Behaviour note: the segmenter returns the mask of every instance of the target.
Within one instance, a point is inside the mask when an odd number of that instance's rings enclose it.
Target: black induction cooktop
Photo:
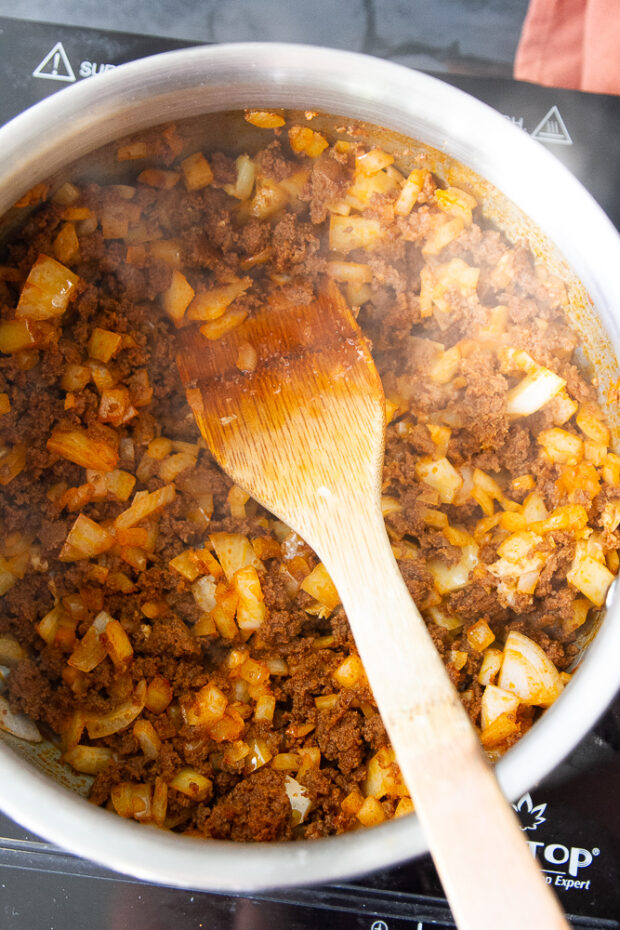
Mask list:
[[[455,927],[429,856],[419,858],[392,870],[378,872],[355,881],[248,896],[208,894],[151,885],[120,876],[40,840],[0,814],[0,928],[14,930],[191,930],[405,930],[444,930]],[[575,927],[591,930],[620,930],[620,703],[618,699],[600,723],[550,777],[516,802],[526,840]],[[504,79],[442,74],[442,78],[488,103],[552,151],[582,181],[614,221],[620,227],[620,188],[616,155],[620,149],[620,98],[545,88]],[[0,18],[0,125],[50,94],[81,80],[90,80],[126,61],[191,44],[172,40]]]

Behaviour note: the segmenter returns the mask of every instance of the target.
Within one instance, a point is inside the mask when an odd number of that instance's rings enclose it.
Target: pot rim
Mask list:
[[[64,164],[134,130],[207,111],[263,106],[321,110],[364,120],[418,139],[470,166],[520,207],[553,240],[586,286],[603,316],[608,333],[620,355],[620,328],[614,307],[620,307],[620,280],[613,277],[620,264],[620,239],[610,221],[578,181],[546,150],[490,107],[437,79],[382,60],[352,52],[280,43],[241,43],[173,51],[127,64],[47,98],[0,129],[3,166],[0,172],[0,214],[24,192]],[[148,881],[200,890],[243,892],[345,879],[397,864],[428,850],[417,818],[409,816],[375,828],[309,842],[245,844],[185,837],[124,821],[84,801],[25,763],[7,745],[0,745],[0,770],[4,784],[0,805],[8,815],[45,839],[108,867]],[[539,722],[497,765],[498,781],[511,801],[527,791],[561,761],[603,713],[620,684],[620,623],[610,596],[608,613],[572,682]],[[578,221],[578,235],[570,233]]]

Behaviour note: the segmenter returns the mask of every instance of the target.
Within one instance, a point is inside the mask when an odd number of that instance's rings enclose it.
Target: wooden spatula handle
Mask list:
[[[503,796],[474,731],[398,570],[380,514],[369,514],[350,506],[347,513],[323,514],[335,530],[326,534],[323,522],[321,556],[338,589],[355,633],[355,639],[405,780],[413,797],[459,930],[568,930],[557,900],[547,885],[523,838],[516,816]]]

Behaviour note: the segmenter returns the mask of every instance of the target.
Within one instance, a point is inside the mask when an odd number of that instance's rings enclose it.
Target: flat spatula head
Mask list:
[[[197,329],[180,332],[177,363],[195,419],[214,457],[231,478],[261,504],[301,532],[307,527],[303,518],[314,501],[358,492],[378,498],[385,432],[385,405],[382,387],[367,344],[338,288],[332,284],[317,298],[306,306],[273,298],[260,312],[217,341],[208,341]],[[249,371],[241,369],[248,356],[254,363]]]

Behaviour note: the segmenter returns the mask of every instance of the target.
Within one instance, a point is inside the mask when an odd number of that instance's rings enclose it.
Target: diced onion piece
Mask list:
[[[340,603],[340,597],[323,563],[318,563],[311,573],[305,577],[301,584],[301,589],[325,606],[330,614]]]
[[[394,750],[387,746],[381,748],[370,760],[367,767],[367,775],[362,787],[365,796],[375,798],[379,800],[384,797],[400,797],[407,796],[408,792],[396,763]]]
[[[454,187],[450,187],[445,189],[438,188],[435,192],[435,202],[439,209],[446,213],[450,214],[459,218],[467,225],[471,225],[472,221],[472,211],[477,205],[477,201],[472,195],[465,191]]]
[[[487,728],[482,731],[480,738],[483,747],[489,749],[499,745],[504,742],[518,731],[518,725],[512,715],[500,714]]]
[[[84,746],[78,745],[64,753],[62,757],[62,761],[70,765],[74,770],[85,774],[96,775],[105,769],[113,758],[112,750],[105,747],[100,747]]]
[[[366,175],[372,175],[394,163],[394,156],[380,149],[375,148],[356,156],[355,162],[356,172]]]
[[[176,171],[167,170],[156,168],[147,168],[139,174],[137,180],[142,184],[164,190],[170,190],[176,185],[180,178],[180,173]]]
[[[279,753],[272,758],[271,767],[279,771],[297,771],[301,763],[300,756],[296,753]]]
[[[382,495],[381,500],[381,506],[382,514],[384,518],[393,513],[402,512],[403,508],[401,504],[393,497],[385,495]]]
[[[231,640],[234,639],[238,632],[238,628],[235,622],[235,615],[238,607],[239,599],[237,591],[226,583],[219,583],[216,589],[216,598],[217,602],[216,606],[211,613],[211,618],[215,624],[219,635],[225,639]]]
[[[162,480],[168,484],[177,479],[180,474],[185,471],[192,468],[196,465],[197,457],[189,452],[177,452],[164,460],[159,467],[159,474]]]
[[[610,585],[614,580],[614,576],[604,563],[594,558],[578,546],[571,568],[567,574],[567,581],[583,594],[598,607],[602,607],[605,602]]]
[[[351,216],[345,217],[333,214],[330,218],[329,239],[329,248],[334,251],[345,253],[358,249],[369,249],[386,235],[386,230],[378,220],[357,216]]]
[[[319,769],[321,760],[321,750],[316,746],[301,747],[298,752],[302,760],[302,764],[297,774],[298,778],[302,778],[307,771]]]
[[[605,483],[614,487],[620,485],[620,456],[613,453],[608,453],[602,468],[602,476]]]
[[[195,558],[192,550],[186,550],[168,562],[169,567],[177,572],[190,582],[195,581],[202,572],[202,568]]]
[[[78,276],[53,258],[42,254],[37,259],[29,273],[21,293],[16,310],[16,317],[38,320],[45,320],[61,316],[65,311],[79,281]]]
[[[141,679],[136,688],[132,700],[126,702],[106,714],[91,714],[87,717],[86,726],[88,734],[91,739],[96,739],[108,736],[125,729],[139,716],[145,706],[146,682]]]
[[[547,533],[556,530],[566,530],[579,531],[584,529],[588,524],[588,515],[586,509],[580,504],[569,504],[558,507],[542,521],[531,523],[531,529],[536,533]]]
[[[228,765],[235,765],[245,759],[250,750],[248,745],[243,741],[239,740],[234,742],[225,750],[223,758],[224,763]]]
[[[562,628],[566,634],[572,633],[585,624],[590,609],[593,605],[587,598],[578,598],[573,601],[571,606],[572,610],[572,617],[563,617]]]
[[[483,652],[495,639],[495,635],[487,623],[484,619],[479,619],[473,626],[466,630],[466,634],[469,645],[476,651]]]
[[[620,524],[620,500],[616,499],[608,502],[606,504],[601,515],[601,522],[603,527],[610,533],[615,532]]]
[[[291,127],[288,133],[291,149],[298,154],[304,154],[311,158],[316,158],[326,149],[329,143],[324,135],[307,127],[297,125]]]
[[[155,676],[149,683],[146,689],[145,700],[145,706],[151,713],[160,714],[168,707],[172,700],[173,696],[173,690],[169,681],[161,676]]]
[[[205,323],[200,327],[200,331],[203,336],[209,340],[216,341],[243,323],[247,317],[248,313],[247,309],[231,307],[219,318]]]
[[[99,525],[83,514],[79,514],[67,537],[59,555],[59,559],[65,562],[91,558],[107,551],[113,547],[115,543],[114,537]]]
[[[153,792],[151,807],[151,813],[153,822],[159,827],[163,827],[165,820],[167,811],[168,789],[168,785],[161,776],[158,776],[155,781]]]
[[[192,586],[192,593],[198,607],[203,611],[208,613],[214,609],[217,603],[215,595],[216,583],[212,577],[208,576],[203,576],[195,581]]]
[[[484,653],[478,676],[478,683],[485,686],[493,684],[500,670],[503,657],[502,650],[495,648],[487,648]]]
[[[266,613],[266,609],[259,578],[254,564],[249,564],[238,570],[233,577],[233,584],[239,596],[236,619],[240,629],[246,631],[253,631],[258,629],[263,623]]]
[[[364,263],[339,261],[329,261],[327,264],[327,274],[335,280],[340,282],[347,283],[363,284],[372,282],[372,271],[369,265]]]
[[[427,237],[422,250],[422,254],[427,257],[436,255],[461,234],[464,228],[464,222],[460,217],[454,216],[450,218],[442,215],[436,215],[434,227]],[[464,265],[466,264],[460,259],[453,259]]]
[[[348,190],[345,199],[346,203],[356,210],[364,210],[371,202],[374,196],[385,194],[393,190],[398,184],[396,177],[390,172],[382,170],[371,175],[367,175],[360,173],[356,174],[353,183]]]
[[[252,284],[252,280],[249,276],[229,282],[224,285],[219,285],[205,291],[199,291],[189,305],[186,319],[200,321],[209,321],[219,319],[234,301],[249,289]]]
[[[34,722],[24,714],[20,712],[13,712],[10,708],[8,700],[4,697],[0,695],[0,729],[4,730],[17,738],[25,740],[29,742],[40,742],[42,738],[40,733]]]
[[[285,124],[285,120],[283,116],[273,111],[261,110],[249,110],[244,112],[244,117],[246,121],[259,128],[279,128]]]
[[[0,351],[5,354],[15,354],[27,350],[36,348],[45,344],[52,339],[55,331],[53,324],[27,319],[14,320],[0,320]]]
[[[518,696],[510,692],[490,684],[486,686],[481,699],[481,728],[484,730],[498,717],[502,714],[515,717],[519,706],[520,700]]]
[[[27,653],[23,646],[16,640],[14,636],[0,636],[0,664],[13,669],[21,660],[26,658]]]
[[[511,631],[507,636],[498,684],[500,688],[517,696],[522,703],[541,706],[548,706],[554,702],[564,688],[558,671],[541,647],[522,633]]]
[[[122,145],[117,149],[116,156],[118,161],[133,160],[141,159],[147,157],[148,153],[148,147],[146,141],[136,141]]]
[[[337,704],[339,699],[338,694],[321,695],[314,698],[314,702],[317,710],[329,712],[334,709]]]
[[[79,252],[79,242],[74,223],[66,222],[61,228],[55,238],[53,244],[54,257],[59,262],[65,266],[73,262],[77,259]]]
[[[136,478],[128,472],[120,469],[115,469],[105,475],[105,483],[107,492],[114,498],[119,501],[124,502],[128,500],[132,493],[136,482]]]
[[[26,446],[22,443],[18,443],[11,449],[0,452],[0,486],[6,486],[23,471],[26,464]]]
[[[235,164],[237,175],[235,183],[224,185],[224,189],[226,193],[242,201],[249,199],[253,190],[256,173],[256,169],[253,160],[246,154],[242,154],[236,159]]]
[[[149,244],[149,252],[151,257],[166,264],[175,269],[180,269],[182,261],[181,244],[178,239],[155,240]]]
[[[407,178],[402,187],[394,208],[396,216],[408,216],[413,208],[421,191],[429,172],[424,169],[413,169]]]
[[[65,206],[75,203],[80,197],[80,189],[70,182],[64,182],[55,192],[51,198],[52,202]]]
[[[174,485],[167,485],[150,493],[144,493],[144,496],[136,494],[130,507],[119,515],[114,522],[117,529],[127,529],[134,526],[171,503],[175,499],[176,491]]]
[[[462,556],[458,563],[449,566],[443,561],[438,559],[429,560],[427,567],[433,577],[435,588],[439,594],[443,595],[463,587],[468,583],[471,572],[478,563],[478,546],[473,544],[462,547]]]
[[[132,406],[129,392],[126,387],[119,386],[102,390],[99,409],[99,420],[117,427],[124,424],[137,415],[137,410]]]
[[[186,187],[188,191],[200,190],[212,183],[214,176],[210,164],[201,152],[196,152],[181,161],[180,166],[183,172]]]
[[[530,526],[534,523],[539,523],[545,520],[548,516],[548,512],[544,501],[539,492],[535,491],[528,495],[524,501],[521,514],[525,520],[527,525]]]
[[[101,635],[101,631],[93,624],[79,642],[68,659],[68,664],[72,667],[80,671],[87,673],[91,671],[105,659],[106,655],[106,646]]]
[[[597,443],[591,440],[587,439],[584,442],[584,456],[586,460],[595,466],[600,468],[604,465],[607,455],[607,447],[601,443]]]
[[[588,439],[609,446],[610,442],[610,431],[603,421],[601,411],[593,405],[582,405],[578,412],[575,421],[580,430],[585,434]]]
[[[312,806],[312,800],[307,794],[305,788],[291,776],[286,775],[284,787],[291,806],[293,827],[303,823]]]
[[[186,704],[183,708],[183,713],[186,723],[191,726],[210,727],[223,717],[228,704],[228,700],[225,695],[215,684],[211,683],[203,687],[195,695],[191,704]]]
[[[233,518],[242,520],[246,518],[246,513],[245,506],[249,498],[249,494],[239,487],[233,484],[227,496],[227,502],[230,509],[231,515]]]
[[[468,658],[468,653],[460,650],[456,650],[452,649],[450,655],[450,663],[457,671],[462,669],[466,665]]]
[[[106,473],[114,469],[118,461],[118,453],[110,444],[98,438],[93,438],[84,430],[79,429],[69,430],[56,429],[47,441],[47,450],[85,468]]]
[[[261,694],[257,700],[254,715],[254,720],[258,722],[265,722],[270,723],[273,719],[276,703],[275,695],[270,694]]]
[[[438,492],[442,503],[452,503],[457,492],[461,487],[464,480],[447,458],[442,458],[435,460],[421,460],[416,463],[416,474],[419,480],[427,484]]]
[[[133,733],[142,751],[148,760],[152,760],[157,758],[161,749],[161,740],[155,729],[151,723],[144,719],[138,719],[134,725],[133,729]]]
[[[173,269],[171,281],[169,287],[162,293],[162,305],[164,310],[172,319],[174,323],[178,326],[182,320],[186,311],[194,299],[195,292],[183,274],[176,269]]]
[[[557,426],[561,426],[569,421],[578,408],[578,403],[571,398],[565,390],[561,390],[554,399],[551,410],[553,422]]]
[[[333,671],[332,677],[342,688],[351,688],[357,685],[365,683],[366,677],[362,663],[358,656],[351,654]]]
[[[508,392],[506,400],[506,409],[508,414],[512,416],[528,416],[540,409],[545,405],[565,387],[566,381],[548,368],[540,367],[532,373],[526,375],[518,385]]]
[[[118,620],[110,619],[107,623],[101,635],[105,648],[113,663],[118,670],[124,670],[128,669],[133,659],[133,648],[126,632]]]
[[[386,815],[380,802],[370,795],[364,801],[357,814],[357,819],[366,827],[370,827],[378,825],[386,819]]]
[[[158,461],[161,461],[171,454],[173,446],[172,445],[172,441],[165,437],[161,436],[152,440],[147,447],[147,452],[150,457]]]
[[[551,429],[541,431],[537,436],[537,440],[551,461],[559,464],[576,465],[583,457],[583,441],[578,436],[556,427]]]
[[[393,817],[398,818],[411,814],[415,812],[415,807],[411,798],[407,797],[403,797],[398,801]]]
[[[509,536],[498,548],[498,554],[503,558],[516,564],[522,562],[529,557],[531,552],[537,548],[542,542],[542,537],[531,531],[524,531]]]
[[[258,361],[258,354],[256,348],[250,343],[245,341],[240,344],[236,362],[236,366],[240,371],[251,372],[256,369]]]
[[[88,343],[88,351],[90,357],[106,363],[114,356],[121,346],[122,342],[122,336],[118,333],[96,327],[92,333]]]
[[[148,822],[151,818],[151,810],[152,790],[150,784],[138,784],[127,782],[121,782],[112,788],[110,795],[113,806],[118,815],[125,818]]]
[[[436,384],[448,384],[457,375],[459,368],[461,355],[459,347],[460,346],[456,345],[442,352],[441,356],[435,361],[430,370],[429,375],[430,380]]]
[[[256,181],[254,195],[248,206],[248,211],[250,215],[260,219],[265,219],[284,207],[289,199],[289,195],[283,186],[269,177],[259,176]]]
[[[218,721],[209,727],[209,734],[211,738],[217,742],[233,742],[239,740],[245,729],[245,721],[243,717],[236,708],[229,705],[223,717]]]
[[[214,548],[218,560],[227,578],[231,583],[237,571],[249,565],[260,571],[264,570],[263,564],[257,557],[248,538],[242,534],[219,532],[211,535],[210,540]]]
[[[429,606],[426,610],[434,623],[443,628],[452,631],[460,629],[463,625],[463,620],[456,616],[452,616],[448,614],[441,608],[437,606]]]
[[[247,740],[250,751],[246,759],[246,768],[248,772],[252,772],[265,765],[274,757],[265,740],[258,738],[252,738]]]

